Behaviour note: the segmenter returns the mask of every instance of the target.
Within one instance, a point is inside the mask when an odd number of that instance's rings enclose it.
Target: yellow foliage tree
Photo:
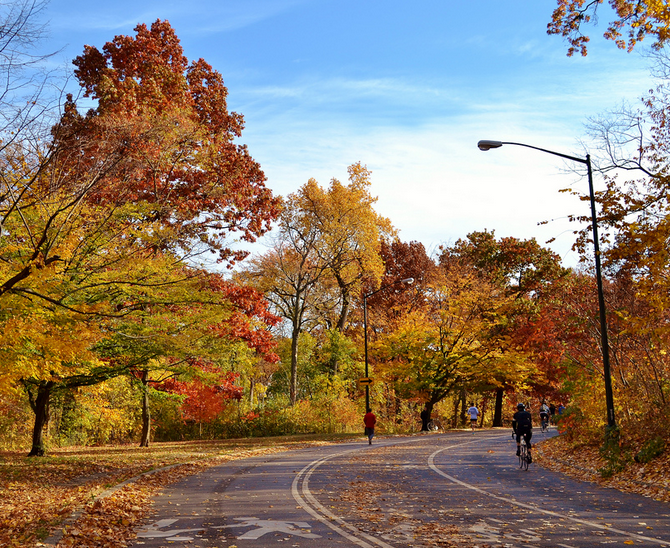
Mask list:
[[[365,278],[377,283],[384,271],[384,266],[380,253],[382,238],[390,239],[396,234],[389,220],[377,214],[373,208],[376,199],[370,194],[371,172],[363,165],[357,163],[349,166],[349,184],[345,185],[333,178],[328,189],[321,188],[315,179],[310,179],[289,201],[290,206],[300,212],[299,225],[316,231],[320,236],[315,242],[316,253],[320,261],[325,265],[336,282],[340,297],[339,314],[334,326],[342,332],[346,325],[353,295],[358,294]]]
[[[659,48],[663,46],[670,36],[670,7],[665,0],[609,0],[608,2],[613,10],[615,17],[609,24],[604,34],[605,38],[615,41],[618,47],[630,51],[648,35],[656,40],[654,47]],[[553,12],[551,21],[548,25],[548,33],[562,35],[569,43],[568,55],[572,56],[575,52],[580,52],[584,57],[587,53],[588,36],[582,33],[583,25],[597,20],[597,12],[604,0],[557,0],[557,6]],[[627,31],[627,38],[622,34]]]
[[[423,303],[401,318],[393,331],[379,339],[373,346],[378,363],[375,368],[380,371],[387,382],[393,384],[397,392],[407,397],[417,398],[424,402],[429,413],[435,405],[456,390],[469,389],[474,391],[512,384],[521,388],[533,372],[533,367],[524,354],[516,349],[500,330],[506,321],[505,310],[512,299],[473,268],[461,265],[459,269],[439,272],[423,289]]]

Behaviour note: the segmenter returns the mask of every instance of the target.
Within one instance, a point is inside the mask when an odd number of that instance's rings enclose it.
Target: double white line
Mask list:
[[[360,450],[359,448],[337,453],[312,462],[303,468],[296,476],[292,484],[292,496],[300,506],[316,519],[340,535],[363,548],[372,548],[376,546],[382,548],[396,548],[382,540],[370,535],[347,523],[324,506],[313,496],[309,488],[309,480],[313,472],[324,463],[332,459]]]
[[[317,520],[361,548],[396,548],[382,540],[364,532],[334,514],[314,497],[309,488],[309,481],[311,476],[317,468],[328,461],[361,450],[357,448],[333,454],[311,462],[298,472],[293,481],[291,490],[293,498],[300,506]],[[452,445],[440,449],[432,453],[428,459],[428,467],[437,474],[454,483],[483,495],[502,502],[556,518],[567,520],[599,530],[622,535],[634,540],[654,543],[659,546],[670,546],[669,542],[619,529],[595,522],[551,511],[532,504],[521,502],[514,499],[500,496],[458,479],[441,470],[435,463],[435,457],[444,451],[484,441],[483,436],[478,439]],[[399,443],[411,443],[418,440],[408,440]],[[493,437],[502,437],[498,436],[487,436],[489,440]]]

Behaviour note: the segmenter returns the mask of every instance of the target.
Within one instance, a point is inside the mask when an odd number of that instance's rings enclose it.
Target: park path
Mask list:
[[[208,470],[163,490],[155,500],[154,513],[139,533],[134,545],[155,548],[179,545],[209,547],[220,546],[257,548],[286,543],[292,547],[327,547],[392,548],[398,546],[484,547],[489,546],[513,548],[547,547],[578,548],[598,546],[670,546],[670,505],[642,497],[583,483],[532,465],[528,471],[520,470],[514,453],[515,447],[508,431],[477,431],[376,439],[371,447],[366,441],[313,448],[228,463]],[[547,435],[536,431],[534,442]]]

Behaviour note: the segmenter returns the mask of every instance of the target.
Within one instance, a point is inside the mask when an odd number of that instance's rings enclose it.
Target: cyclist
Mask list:
[[[540,414],[540,419],[543,432],[545,430],[546,430],[549,423],[549,415],[550,409],[544,401],[541,406],[539,416]]]
[[[528,452],[529,462],[532,462],[531,451],[531,445],[530,441],[532,437],[532,417],[529,411],[526,410],[523,403],[518,403],[517,407],[517,411],[513,416],[512,427],[516,437],[517,450],[516,455],[520,456],[520,444],[522,435],[525,440]]]

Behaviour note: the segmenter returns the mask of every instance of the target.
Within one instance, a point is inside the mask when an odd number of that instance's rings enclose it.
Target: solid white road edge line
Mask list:
[[[659,545],[670,546],[670,542],[629,532],[615,528],[599,524],[588,520],[572,517],[538,507],[538,506],[517,501],[514,499],[502,497],[475,486],[462,481],[446,473],[438,468],[435,464],[435,456],[444,451],[474,442],[453,445],[439,449],[430,455],[428,459],[428,466],[435,472],[452,482],[491,498],[537,512],[554,517],[561,518],[592,527],[601,530],[619,534],[643,541],[653,542]]]

